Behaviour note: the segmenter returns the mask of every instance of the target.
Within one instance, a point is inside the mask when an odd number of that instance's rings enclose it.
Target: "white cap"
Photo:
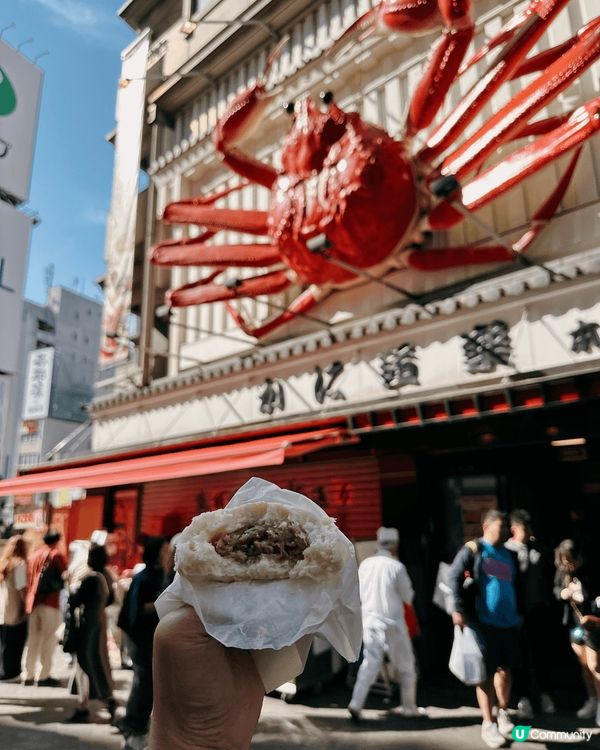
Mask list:
[[[377,531],[377,542],[381,545],[386,545],[390,546],[399,543],[399,534],[397,528],[385,527],[380,527]]]

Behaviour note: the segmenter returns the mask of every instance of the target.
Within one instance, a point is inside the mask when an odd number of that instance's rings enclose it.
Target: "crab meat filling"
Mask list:
[[[261,523],[253,524],[225,534],[219,538],[211,541],[217,553],[222,556],[240,563],[254,562],[260,555],[267,555],[279,562],[284,561],[291,561],[296,562],[302,559],[304,551],[309,545],[308,537],[299,525],[290,521],[281,521],[276,523]]]

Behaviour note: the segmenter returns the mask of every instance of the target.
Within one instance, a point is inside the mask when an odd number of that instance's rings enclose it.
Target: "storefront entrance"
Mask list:
[[[431,603],[439,562],[450,562],[456,552],[466,540],[480,536],[480,516],[486,509],[495,508],[508,512],[525,507],[531,514],[536,536],[547,549],[552,565],[554,549],[563,538],[575,538],[584,548],[588,556],[594,557],[596,531],[600,526],[600,442],[598,432],[598,405],[591,404],[586,407],[573,407],[438,424],[362,436],[365,442],[376,449],[381,465],[383,523],[400,529],[400,557],[407,566],[416,592],[416,605],[424,633],[418,647],[422,671],[431,677],[447,675],[447,664],[452,634],[450,618]],[[577,666],[569,648],[567,633],[560,628],[560,607],[554,604],[548,627],[556,631],[557,648],[552,657],[557,684],[562,687],[581,687]],[[412,477],[399,482],[398,473],[409,462],[413,467]],[[562,439],[578,439],[570,444],[556,443]],[[548,598],[554,602],[550,588]]]

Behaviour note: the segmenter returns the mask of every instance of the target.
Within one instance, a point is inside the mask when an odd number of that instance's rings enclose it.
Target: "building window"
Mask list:
[[[89,344],[89,337],[86,335],[84,338],[84,344]]]
[[[38,330],[48,332],[54,332],[54,326],[51,325],[45,321],[40,319],[38,319],[38,325],[37,323]]]
[[[78,337],[78,333],[75,331],[72,336],[73,340],[76,341],[77,341]]]

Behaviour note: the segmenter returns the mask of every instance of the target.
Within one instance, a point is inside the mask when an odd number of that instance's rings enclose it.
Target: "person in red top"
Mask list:
[[[55,687],[60,685],[59,681],[50,676],[53,655],[57,644],[56,632],[61,622],[60,605],[60,591],[62,587],[62,575],[67,567],[67,561],[56,547],[62,535],[57,531],[50,528],[44,537],[44,545],[30,558],[28,568],[28,588],[25,603],[26,612],[29,616],[28,636],[26,648],[25,673],[25,684],[30,686],[34,683],[36,667],[39,659],[41,667],[37,680],[38,686]]]

